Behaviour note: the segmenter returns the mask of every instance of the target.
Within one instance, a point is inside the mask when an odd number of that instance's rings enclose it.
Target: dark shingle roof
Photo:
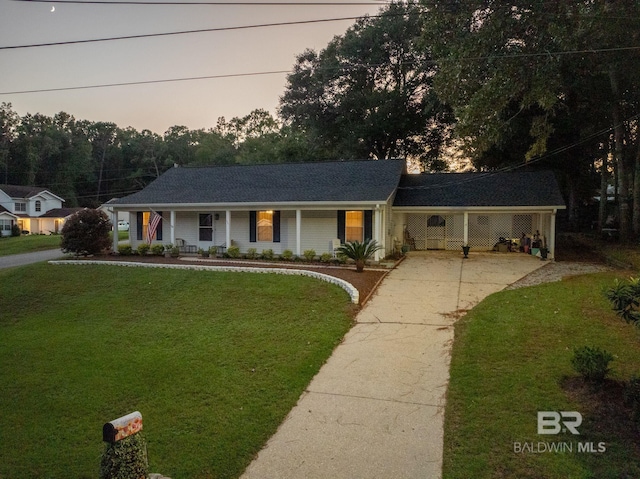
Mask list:
[[[67,208],[58,208],[47,211],[46,213],[40,216],[40,218],[65,218],[79,211],[86,209],[82,207],[71,207]]]
[[[169,170],[141,191],[120,199],[110,201],[109,205],[184,204],[308,202],[323,201],[386,201],[397,186],[405,166],[404,160],[356,161],[224,166],[216,167],[178,167]]]
[[[31,197],[48,190],[46,188],[38,187],[27,186],[11,185],[0,185],[0,190],[4,191],[7,195],[13,198],[27,198]]]
[[[549,171],[522,172],[478,173],[445,173],[414,175],[403,175],[394,202],[394,206],[472,207],[531,206],[564,206],[565,204],[553,173]]]

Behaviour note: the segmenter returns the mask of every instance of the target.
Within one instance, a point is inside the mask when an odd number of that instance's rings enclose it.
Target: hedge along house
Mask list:
[[[468,245],[474,250],[492,250],[502,237],[508,240],[519,240],[523,234],[531,238],[538,232],[544,246],[548,248],[550,257],[554,257],[556,215],[557,211],[566,208],[553,173],[549,171],[520,171],[515,172],[461,173],[443,173],[424,175],[403,175],[399,185],[393,207],[395,225],[402,225],[402,231],[395,230],[417,250],[426,249],[460,250],[463,245]]]
[[[184,244],[185,251],[195,252],[200,248],[235,245],[243,252],[254,247],[258,252],[271,248],[276,255],[290,249],[295,255],[302,255],[305,250],[315,250],[317,254],[333,252],[334,240],[347,241],[374,239],[390,251],[392,244],[391,209],[397,186],[405,167],[404,160],[362,161],[331,162],[207,167],[177,167],[169,170],[141,191],[126,197],[110,201],[108,206],[115,212],[129,211],[131,220],[130,239],[133,248],[146,241],[147,229],[152,212],[162,214],[162,220],[156,231],[154,243]],[[117,232],[114,230],[114,249],[117,249]],[[378,252],[376,260],[384,253]]]
[[[271,249],[277,255],[288,249],[298,256],[312,248],[317,254],[332,253],[335,242],[374,239],[384,247],[375,260],[410,240],[414,249],[459,249],[466,243],[476,250],[490,250],[500,237],[519,238],[523,232],[531,236],[537,231],[546,238],[551,258],[554,250],[555,214],[564,204],[553,174],[548,172],[439,174],[407,175],[404,160],[361,160],[332,162],[206,167],[177,167],[169,170],[140,192],[108,202],[114,217],[120,212],[129,212],[131,219],[130,239],[133,248],[146,241],[148,223],[153,212],[163,215],[152,242],[163,244],[183,244],[186,251],[193,252],[213,246],[237,245],[241,251]],[[114,233],[114,251],[118,242],[117,229]]]

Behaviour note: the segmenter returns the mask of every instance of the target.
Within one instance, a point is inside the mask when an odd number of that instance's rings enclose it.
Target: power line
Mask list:
[[[321,1],[303,2],[296,1],[288,2],[276,2],[270,1],[262,2],[240,1],[236,2],[230,1],[199,2],[195,1],[176,2],[170,1],[165,2],[159,1],[117,0],[113,1],[103,0],[98,0],[94,1],[90,0],[11,0],[15,2],[28,3],[74,4],[95,5],[121,5],[176,6],[237,6],[336,6],[362,6],[382,5],[389,4],[384,0],[369,2],[345,2],[341,1],[335,2]]]
[[[213,79],[232,78],[267,75],[284,74],[290,73],[290,70],[279,70],[275,71],[228,74],[204,76],[198,76],[182,78],[126,82],[102,84],[79,86],[42,89],[27,90],[8,92],[0,92],[0,95],[12,95],[34,93],[54,92],[76,90],[104,88],[113,87],[164,83],[203,80]]]
[[[167,36],[172,36],[188,34],[214,32],[239,30],[259,28],[276,27],[295,25],[301,25],[356,20],[363,17],[361,16],[338,17],[334,18],[295,21],[287,22],[280,22],[239,26],[221,27],[180,31],[120,36],[109,37],[94,39],[90,39],[54,42],[33,44],[6,46],[1,46],[0,50],[20,49],[29,48],[55,46],[92,43],[120,40],[126,40]],[[370,18],[379,18],[385,16],[395,16],[403,14],[384,14],[382,15],[371,15]]]
[[[229,78],[272,75],[279,74],[290,74],[295,72],[288,70],[276,70],[270,71],[226,74],[165,79],[110,83],[90,85],[24,90],[8,91],[4,92],[0,91],[0,95],[12,95],[53,92],[128,86],[204,80]],[[640,50],[640,46],[631,46],[627,47],[623,47],[603,49],[577,50],[555,52],[535,53],[527,53],[507,55],[491,55],[480,57],[460,58],[456,61],[472,61],[503,58],[517,58],[521,57],[525,58],[539,56],[567,55],[609,53],[617,51],[621,51]],[[348,67],[349,69],[362,68],[373,68],[381,65],[375,64],[359,64]],[[424,63],[436,64],[440,61],[435,59],[428,61]],[[336,69],[342,68],[347,69],[347,67],[336,67]]]

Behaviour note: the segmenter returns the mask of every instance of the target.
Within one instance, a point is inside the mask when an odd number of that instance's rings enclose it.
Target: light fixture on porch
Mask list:
[[[219,220],[220,216],[219,213],[215,213],[214,216],[214,220],[217,220],[215,221]]]

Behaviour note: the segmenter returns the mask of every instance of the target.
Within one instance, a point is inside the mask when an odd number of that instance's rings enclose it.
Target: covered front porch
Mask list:
[[[316,254],[333,253],[337,244],[355,240],[374,239],[386,249],[376,253],[375,260],[381,259],[386,251],[390,252],[393,245],[385,233],[387,218],[385,205],[336,205],[345,209],[315,207],[293,208],[280,205],[270,205],[263,209],[242,209],[238,207],[221,208],[215,206],[193,209],[158,206],[144,210],[129,210],[131,219],[130,240],[133,249],[146,242],[150,220],[154,214],[161,214],[162,220],[152,236],[152,244],[182,245],[184,252],[196,252],[200,249],[207,250],[213,247],[225,249],[231,246],[237,246],[243,254],[253,247],[259,252],[270,249],[276,256],[287,250],[300,257],[306,250],[314,250]],[[117,251],[118,231],[114,229],[113,248]],[[112,221],[117,221],[118,208],[112,211]]]

